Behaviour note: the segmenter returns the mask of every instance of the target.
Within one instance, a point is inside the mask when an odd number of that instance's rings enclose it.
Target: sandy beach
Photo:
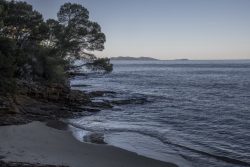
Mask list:
[[[55,165],[64,165],[72,167],[142,167],[175,167],[176,165],[147,158],[128,151],[123,150],[112,146],[89,144],[83,143],[76,140],[69,131],[55,129],[47,126],[45,123],[38,122],[34,122],[29,124],[16,126],[17,125],[0,127],[0,156],[4,161],[19,162],[37,163]]]

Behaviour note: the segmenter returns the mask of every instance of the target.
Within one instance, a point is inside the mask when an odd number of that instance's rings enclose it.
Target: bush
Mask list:
[[[15,51],[15,44],[11,40],[4,38],[0,38],[0,78],[0,92],[2,93],[11,92],[9,93],[14,93],[15,89],[15,82],[14,75],[16,66],[15,65],[15,55],[14,57]]]
[[[63,64],[63,61],[54,57],[46,57],[44,69],[45,78],[48,82],[57,83],[62,83],[60,84],[66,83],[67,78]]]
[[[53,50],[49,48],[37,47],[36,50],[32,51],[33,52],[32,55],[32,63],[31,61],[32,68],[33,80],[35,81],[39,81],[44,82],[44,81],[52,83],[65,83],[65,81],[67,78],[65,71],[65,69],[66,61],[60,57],[55,54]]]

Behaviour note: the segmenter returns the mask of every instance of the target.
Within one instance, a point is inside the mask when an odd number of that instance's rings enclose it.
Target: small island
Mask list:
[[[110,60],[118,60],[133,61],[157,61],[159,60],[154,58],[148,57],[128,57],[121,56],[117,57],[111,57]]]
[[[174,59],[177,61],[189,61],[189,59],[183,58],[181,59]]]

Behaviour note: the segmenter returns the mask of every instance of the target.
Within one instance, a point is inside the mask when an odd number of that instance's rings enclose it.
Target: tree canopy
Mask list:
[[[80,57],[93,59],[94,57],[89,55],[92,55],[85,52],[88,51],[96,51],[94,50],[102,51],[104,48],[104,44],[106,40],[104,33],[101,32],[101,28],[99,24],[95,22],[90,21],[89,18],[89,12],[87,9],[80,5],[76,4],[67,3],[62,6],[61,7],[57,15],[59,23],[64,26],[64,31],[65,35],[63,36],[64,38],[61,42],[60,44],[63,49],[63,56],[72,55],[77,59],[81,58]]]
[[[0,87],[3,88],[7,81],[14,80],[19,78],[33,81],[48,82],[64,82],[68,79],[67,75],[67,71],[72,69],[75,60],[84,60],[86,63],[86,67],[90,68],[94,70],[99,70],[108,72],[112,72],[112,66],[108,58],[99,59],[91,52],[96,51],[103,51],[106,40],[105,34],[102,32],[101,27],[98,23],[94,22],[89,19],[89,11],[83,6],[79,4],[66,3],[62,6],[57,14],[58,20],[50,19],[44,21],[43,16],[28,3],[20,1],[14,1],[0,0],[0,67],[1,71],[0,78]]]

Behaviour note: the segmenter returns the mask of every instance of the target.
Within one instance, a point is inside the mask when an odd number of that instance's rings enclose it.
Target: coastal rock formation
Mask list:
[[[113,107],[109,104],[103,103],[95,103],[91,101],[89,95],[81,91],[75,90],[71,90],[66,86],[61,85],[57,84],[43,85],[36,83],[31,83],[24,81],[18,81],[18,94],[11,96],[0,96],[0,125],[25,124],[34,121],[41,121],[56,120],[61,118],[65,118],[77,116],[89,115],[90,112],[99,112],[102,108],[106,108]]]
[[[95,91],[87,93],[77,90],[72,90],[67,86],[62,85],[58,84],[52,84],[42,85],[38,83],[32,82],[22,81],[18,81],[18,93],[13,96],[0,96],[0,126],[3,125],[24,124],[34,121],[42,121],[57,120],[61,118],[77,117],[80,116],[89,115],[93,113],[101,111],[103,109],[111,109],[115,105],[142,104],[148,102],[147,97],[139,96],[116,98],[117,94],[112,91]]]
[[[66,86],[59,84],[51,84],[43,85],[36,83],[29,83],[25,81],[19,81],[18,83],[19,93],[18,91],[19,94],[28,96],[36,99],[49,101],[50,102],[62,103],[63,102],[68,105],[73,105],[77,103],[80,104],[85,104],[90,102],[90,100],[89,96],[81,91],[76,90],[72,90],[67,86]]]
[[[0,116],[3,115],[12,115],[18,113],[19,111],[14,102],[13,103],[13,99],[5,97],[0,97]]]

